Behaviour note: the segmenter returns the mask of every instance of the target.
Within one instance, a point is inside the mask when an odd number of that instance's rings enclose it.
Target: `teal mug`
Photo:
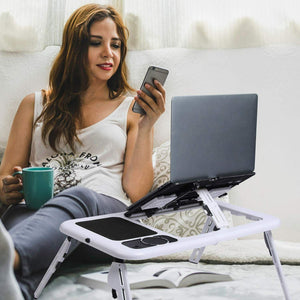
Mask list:
[[[53,169],[49,167],[27,167],[29,168],[24,168],[20,171],[14,172],[13,176],[18,175],[16,174],[21,174],[22,178],[23,186],[24,199],[28,208],[36,210],[40,208],[43,204],[53,197],[54,188],[53,187]]]

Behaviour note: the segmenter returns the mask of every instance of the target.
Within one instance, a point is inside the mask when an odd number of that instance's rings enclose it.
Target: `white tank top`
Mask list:
[[[48,142],[44,143],[41,136],[42,130],[42,121],[38,122],[33,130],[30,160],[30,165],[34,167],[39,166],[52,167],[54,170],[55,194],[63,190],[73,186],[80,185],[91,189],[95,191],[115,198],[128,205],[132,204],[122,188],[122,178],[124,163],[124,158],[127,139],[127,135],[126,131],[128,110],[133,99],[132,97],[126,97],[114,111],[102,120],[86,128],[77,131],[77,135],[82,143],[76,142],[76,153],[73,153],[69,146],[63,142],[59,143],[58,149],[63,149],[56,153],[49,145]],[[35,92],[34,121],[39,116],[43,108],[42,101],[42,92]]]

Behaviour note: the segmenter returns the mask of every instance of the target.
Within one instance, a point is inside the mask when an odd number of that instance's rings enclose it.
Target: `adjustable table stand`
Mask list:
[[[35,292],[34,297],[37,299],[46,285],[52,275],[64,260],[68,252],[72,238],[89,245],[116,258],[111,266],[108,277],[108,284],[112,288],[113,298],[125,300],[132,300],[124,260],[143,260],[186,250],[194,249],[189,261],[197,264],[200,260],[203,252],[206,246],[216,244],[220,242],[262,232],[264,233],[265,242],[275,265],[283,291],[286,300],[290,299],[280,263],[273,241],[271,230],[279,226],[280,220],[272,216],[252,211],[213,199],[216,195],[220,195],[224,191],[200,189],[196,191],[199,196],[195,204],[177,208],[181,210],[197,208],[201,205],[207,213],[207,219],[202,234],[196,236],[184,237],[177,237],[136,221],[147,216],[139,214],[129,218],[124,216],[124,212],[112,214],[66,221],[61,225],[60,229],[67,237],[52,262]],[[143,236],[125,241],[110,239],[88,230],[81,231],[78,225],[81,222],[106,219],[119,219],[127,222],[128,221],[134,225],[140,225],[150,231],[152,231],[152,235]],[[228,223],[222,211],[229,211],[231,214],[245,217],[253,222],[228,228]],[[174,200],[174,194],[158,199],[165,204]],[[159,214],[165,214],[169,211],[164,211]],[[146,244],[142,248],[139,244]]]

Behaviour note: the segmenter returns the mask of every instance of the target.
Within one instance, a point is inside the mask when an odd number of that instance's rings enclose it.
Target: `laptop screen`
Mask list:
[[[173,97],[171,104],[171,182],[177,183],[186,182],[191,182],[195,180],[216,178],[242,174],[252,173],[254,171],[255,157],[256,130],[257,114],[257,94],[237,94],[235,95],[184,96]]]

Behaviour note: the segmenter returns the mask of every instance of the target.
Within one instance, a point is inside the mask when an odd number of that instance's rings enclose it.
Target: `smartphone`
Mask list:
[[[150,66],[147,71],[144,79],[140,88],[140,89],[152,98],[155,99],[153,95],[145,88],[145,84],[147,83],[154,87],[155,87],[154,82],[155,79],[159,81],[163,86],[165,82],[169,72],[168,70],[158,67],[154,66]],[[135,102],[132,109],[135,113],[145,114],[145,112],[137,102]]]

